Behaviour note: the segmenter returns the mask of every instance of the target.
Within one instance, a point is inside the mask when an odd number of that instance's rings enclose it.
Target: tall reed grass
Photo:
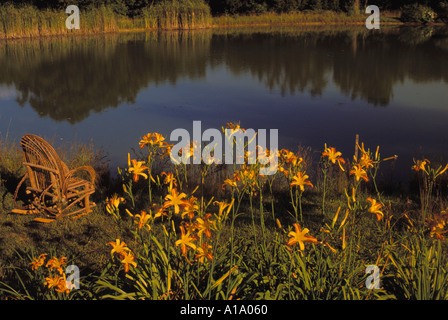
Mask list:
[[[207,27],[211,26],[211,16],[209,7],[201,0],[180,1],[176,0],[165,0],[142,10],[142,14],[133,18],[115,13],[111,8],[106,6],[90,7],[84,10],[81,7],[80,30],[70,30],[66,28],[65,22],[68,16],[63,10],[58,11],[52,10],[40,10],[31,5],[16,6],[10,4],[0,5],[0,39],[7,39],[56,35],[63,35],[75,33],[86,34],[132,30],[155,29],[186,29]]]
[[[145,27],[151,29],[159,28],[164,29],[186,29],[208,27],[211,25],[211,15],[209,6],[201,0],[191,0],[187,1],[171,0],[164,0],[142,10],[145,21]]]
[[[28,5],[16,7],[10,4],[0,6],[0,38],[10,39],[15,38],[70,34],[74,32],[87,33],[109,32],[118,30],[118,16],[110,9],[104,6],[97,8],[91,8],[81,13],[80,26],[80,30],[70,30],[66,28],[65,22],[68,16],[64,11],[44,10],[40,10],[33,6]]]

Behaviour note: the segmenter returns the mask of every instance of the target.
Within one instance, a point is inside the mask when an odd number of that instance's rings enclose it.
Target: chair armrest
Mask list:
[[[82,166],[75,169],[71,170],[70,170],[64,178],[64,182],[65,181],[69,179],[76,173],[80,171],[84,171],[88,173],[90,176],[91,183],[94,184],[96,179],[96,173],[94,169],[90,166]]]

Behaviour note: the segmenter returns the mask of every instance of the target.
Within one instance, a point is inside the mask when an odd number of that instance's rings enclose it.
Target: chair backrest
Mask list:
[[[34,189],[42,191],[49,187],[55,182],[62,184],[62,180],[65,174],[66,166],[60,159],[53,147],[46,141],[40,137],[32,134],[27,134],[21,138],[21,144],[25,159],[25,165],[27,169],[31,186]]]

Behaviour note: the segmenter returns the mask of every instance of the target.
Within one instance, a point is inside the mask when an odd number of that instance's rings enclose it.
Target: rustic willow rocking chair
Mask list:
[[[88,214],[95,205],[89,198],[95,191],[94,185],[96,176],[94,169],[89,166],[83,166],[70,170],[64,162],[62,162],[54,149],[47,141],[35,135],[27,134],[20,139],[25,160],[24,165],[27,171],[17,187],[14,196],[14,201],[16,208],[13,212],[18,213],[31,214],[40,212],[45,214],[48,218],[36,218],[35,221],[45,222],[49,222],[67,217],[76,218]],[[32,196],[29,204],[25,207],[18,206],[16,202],[17,197],[20,187],[28,179],[30,184],[26,188],[26,193]],[[75,177],[75,175],[79,176],[83,172],[88,178]]]

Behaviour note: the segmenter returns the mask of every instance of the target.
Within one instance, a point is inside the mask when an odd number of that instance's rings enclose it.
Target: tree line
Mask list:
[[[382,10],[399,10],[405,6],[417,4],[429,7],[437,11],[448,6],[448,1],[444,0],[341,0],[236,0],[204,0],[210,6],[212,14],[216,15],[227,14],[253,14],[262,13],[270,11],[279,12],[285,12],[303,10],[326,10],[347,12],[349,13],[362,11],[369,5],[376,5]],[[156,4],[163,0],[18,0],[14,1],[6,0],[0,0],[0,4],[9,2],[15,5],[30,4],[35,6],[40,9],[62,9],[70,5],[76,5],[82,8],[93,6],[105,5],[109,7],[117,13],[131,17],[141,15],[143,8]],[[195,0],[185,0],[185,2],[195,2]]]
[[[302,10],[326,10],[347,12],[360,11],[364,11],[367,6],[372,5],[376,5],[382,10],[399,10],[406,6],[417,4],[429,7],[435,10],[439,9],[445,5],[448,5],[448,1],[436,0],[374,0],[285,0],[249,0],[245,1],[235,0],[207,0],[210,6],[213,14],[218,14],[227,13],[231,14],[240,13],[260,13],[268,11],[284,12]]]

